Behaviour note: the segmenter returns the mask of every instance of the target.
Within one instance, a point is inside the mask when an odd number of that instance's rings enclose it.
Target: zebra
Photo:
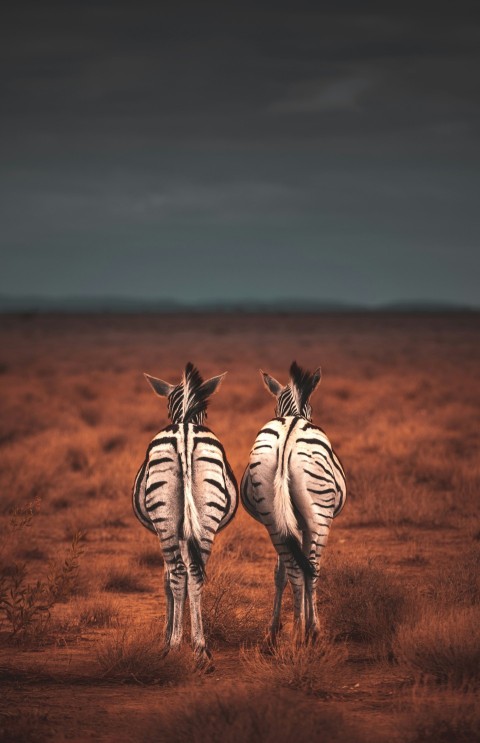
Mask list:
[[[172,648],[179,648],[182,639],[184,603],[188,593],[190,607],[192,644],[199,668],[213,670],[210,652],[206,644],[202,622],[201,597],[206,565],[211,552],[215,535],[233,519],[238,505],[238,486],[222,445],[209,428],[204,425],[208,399],[218,388],[225,374],[204,381],[196,367],[190,361],[185,368],[181,382],[176,386],[146,374],[144,375],[156,394],[168,399],[168,415],[172,423],[156,434],[148,446],[145,459],[137,474],[133,489],[133,511],[143,526],[158,535],[165,564],[164,583],[166,596],[165,655]]]
[[[290,368],[290,381],[285,387],[268,374],[260,370],[265,386],[276,399],[275,418],[267,423],[258,433],[241,484],[241,501],[247,512],[266,527],[278,555],[274,574],[275,594],[273,616],[268,635],[268,646],[274,646],[281,627],[281,604],[283,592],[288,579],[292,587],[294,604],[294,632],[297,642],[314,641],[318,638],[320,628],[316,604],[316,588],[320,558],[326,544],[332,520],[343,508],[346,497],[346,482],[344,470],[323,430],[311,422],[312,412],[310,398],[321,379],[321,368],[312,373],[304,370],[294,361]]]

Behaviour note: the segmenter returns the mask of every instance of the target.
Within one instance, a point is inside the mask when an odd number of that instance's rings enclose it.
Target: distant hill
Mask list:
[[[76,314],[114,313],[125,314],[158,313],[186,313],[190,312],[225,313],[243,312],[248,313],[309,313],[348,312],[388,312],[411,313],[474,312],[480,308],[446,302],[412,301],[401,301],[376,305],[366,305],[326,300],[300,300],[282,299],[269,301],[241,300],[215,300],[190,304],[178,302],[172,299],[146,300],[117,297],[69,297],[61,298],[0,296],[0,313],[8,314],[53,313]]]

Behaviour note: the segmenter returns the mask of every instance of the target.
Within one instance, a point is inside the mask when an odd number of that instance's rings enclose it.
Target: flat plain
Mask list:
[[[409,741],[479,741],[480,525],[478,515],[480,484],[480,319],[478,314],[366,314],[3,316],[0,322],[0,381],[3,395],[0,428],[0,686],[0,740],[194,741]],[[346,470],[349,493],[345,509],[333,524],[321,569],[318,605],[324,633],[315,647],[295,648],[291,642],[291,591],[285,591],[283,640],[272,655],[262,646],[273,602],[275,554],[265,531],[239,507],[235,520],[216,538],[204,593],[204,614],[216,669],[204,676],[192,667],[187,616],[184,650],[161,657],[164,610],[162,557],[156,539],[135,520],[131,507],[131,487],[150,440],[167,422],[165,402],[155,397],[143,378],[142,371],[177,383],[187,360],[196,363],[205,378],[229,371],[221,389],[211,400],[207,423],[221,440],[239,482],[257,431],[273,416],[274,401],[264,389],[258,371],[260,367],[285,383],[292,359],[311,369],[322,365],[322,382],[313,399],[313,420],[326,431]]]

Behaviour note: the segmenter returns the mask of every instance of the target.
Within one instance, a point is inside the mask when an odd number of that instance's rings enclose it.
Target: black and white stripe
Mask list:
[[[258,434],[250,455],[250,461],[242,480],[241,493],[242,503],[250,515],[266,527],[278,555],[275,577],[276,593],[270,639],[274,641],[280,626],[280,609],[283,590],[288,577],[293,589],[295,618],[297,631],[312,636],[318,634],[318,620],[315,602],[315,592],[321,555],[326,544],[332,520],[343,508],[346,496],[346,483],[344,470],[324,431],[311,422],[310,397],[320,380],[320,369],[313,374],[303,371],[294,362],[290,370],[291,380],[285,388],[269,375],[263,374],[266,386],[277,399],[276,418],[268,422]]]
[[[206,565],[211,552],[215,535],[233,519],[238,503],[237,484],[222,445],[212,431],[203,424],[206,414],[207,400],[220,384],[222,377],[215,377],[205,383],[192,364],[187,364],[182,381],[177,387],[148,376],[149,381],[157,394],[168,395],[168,408],[172,423],[155,436],[148,447],[145,460],[137,475],[133,490],[133,507],[136,516],[145,527],[158,535],[165,563],[165,585],[167,597],[166,646],[178,646],[182,638],[184,597],[189,596],[192,627],[192,639],[201,663],[207,665],[210,654],[205,645],[201,615],[200,600]]]

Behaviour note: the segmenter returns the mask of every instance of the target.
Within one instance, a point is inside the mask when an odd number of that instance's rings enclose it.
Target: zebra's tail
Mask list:
[[[290,535],[298,530],[297,520],[294,513],[290,493],[288,468],[280,466],[277,470],[274,482],[274,494],[273,507],[274,519],[277,530],[284,536]],[[283,459],[288,458],[284,455]]]
[[[292,554],[298,565],[306,577],[315,577],[316,572],[315,568],[306,555],[303,553],[301,545],[298,539],[295,535],[299,529],[293,507],[289,484],[289,479],[288,464],[277,469],[274,482],[274,496],[273,505],[274,521],[276,528],[281,534],[285,538],[284,542]],[[285,451],[282,460],[288,463],[289,456],[289,452]]]
[[[204,561],[201,552],[200,548],[199,543],[196,538],[192,537],[187,540],[187,545],[189,556],[191,561],[196,567],[203,581],[206,577],[206,571]]]
[[[313,564],[303,552],[299,540],[293,535],[289,535],[284,542],[291,552],[298,565],[306,577],[314,578],[316,575],[316,570]]]
[[[187,542],[189,556],[192,562],[198,569],[203,578],[206,575],[205,566],[201,551],[200,545],[202,533],[198,512],[193,495],[191,477],[191,467],[185,467],[183,488],[184,492],[184,508],[183,531],[183,537]]]

